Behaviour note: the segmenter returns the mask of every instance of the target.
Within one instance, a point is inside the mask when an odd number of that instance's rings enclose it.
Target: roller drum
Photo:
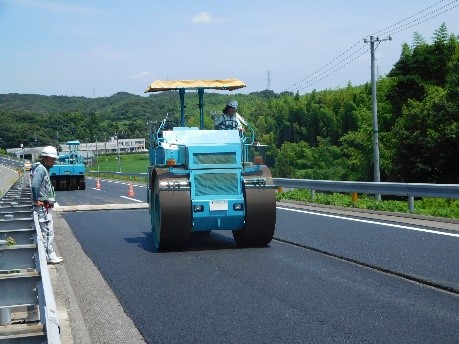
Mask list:
[[[245,225],[242,230],[233,231],[233,236],[238,246],[243,247],[259,247],[268,245],[271,241],[274,235],[276,216],[276,204],[275,187],[269,169],[263,165],[257,177],[262,178],[266,181],[264,185],[250,185],[244,182],[244,192],[246,211]]]
[[[190,192],[189,188],[171,187],[164,186],[169,181],[177,181],[178,177],[172,174],[166,169],[155,168],[152,173],[152,179],[151,183],[152,187],[150,198],[150,208],[153,235],[156,248],[161,251],[165,250],[182,249],[186,248],[188,244],[192,227],[192,218]]]

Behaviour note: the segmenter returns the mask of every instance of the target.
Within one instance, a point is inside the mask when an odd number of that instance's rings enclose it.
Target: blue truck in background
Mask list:
[[[59,152],[59,158],[53,167],[51,167],[49,172],[51,181],[55,190],[57,191],[72,190],[85,190],[85,170],[84,157],[78,153],[78,148],[81,143],[77,140],[65,142],[68,147],[68,152]]]

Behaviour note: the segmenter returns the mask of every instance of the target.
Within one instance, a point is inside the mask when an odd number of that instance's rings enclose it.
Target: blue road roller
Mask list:
[[[150,138],[148,178],[148,201],[154,242],[157,250],[168,250],[187,249],[192,232],[231,231],[238,247],[261,247],[270,244],[274,234],[276,218],[276,189],[269,168],[264,165],[262,152],[265,146],[255,141],[254,129],[247,123],[243,123],[248,127],[243,131],[228,126],[227,130],[204,129],[204,91],[209,89],[232,91],[246,86],[242,81],[234,79],[222,80],[186,80],[164,81],[158,80],[149,85],[145,92],[177,91],[181,102],[180,121],[170,121],[166,115],[155,130],[150,129]],[[196,92],[199,99],[199,127],[187,126],[185,122],[185,93]]]

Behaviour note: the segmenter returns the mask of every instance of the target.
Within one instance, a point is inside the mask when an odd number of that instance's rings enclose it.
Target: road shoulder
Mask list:
[[[440,229],[459,231],[459,220],[446,218],[432,217],[406,213],[395,213],[354,208],[350,208],[331,206],[287,200],[283,200],[276,203],[277,207],[282,206],[295,208],[312,211],[315,211],[337,215],[353,216],[361,218],[374,219],[399,223],[429,227]]]
[[[62,343],[146,343],[130,318],[126,314],[123,308],[107,283],[89,257],[87,257],[64,218],[57,213],[54,217],[55,238],[58,254],[64,258],[64,263],[51,268],[51,280],[55,294],[61,326]]]

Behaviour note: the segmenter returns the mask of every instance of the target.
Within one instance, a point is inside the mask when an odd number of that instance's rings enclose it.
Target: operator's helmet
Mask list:
[[[235,109],[236,111],[238,108],[238,102],[236,100],[232,100],[228,102],[227,105],[229,107],[231,107]]]
[[[45,148],[44,146],[41,156],[44,157],[46,156],[51,157],[55,159],[58,159],[58,156],[56,148],[52,146],[46,146]]]

